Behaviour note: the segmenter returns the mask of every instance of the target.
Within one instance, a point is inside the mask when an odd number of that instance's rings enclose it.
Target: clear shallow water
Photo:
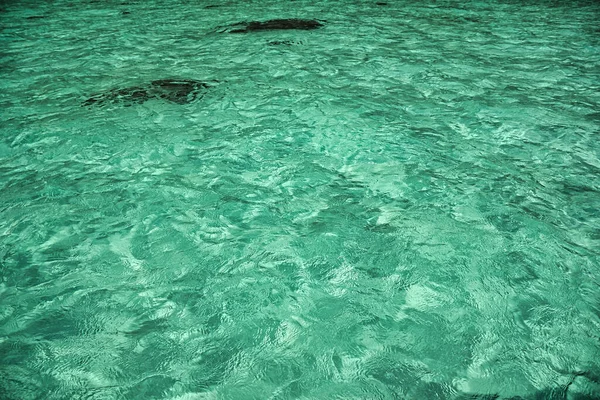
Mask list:
[[[10,399],[468,399],[590,399],[600,394],[600,127],[600,6],[593,2],[395,2],[380,7],[373,2],[121,2],[4,2],[1,11],[0,148],[0,397]],[[220,81],[200,99],[184,106],[155,99],[138,105],[80,106],[91,94],[171,77]],[[326,21],[324,29],[235,35],[216,32],[216,28],[241,21],[272,18],[316,18]]]

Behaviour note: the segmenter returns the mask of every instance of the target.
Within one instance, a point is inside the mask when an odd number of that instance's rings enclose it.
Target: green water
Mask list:
[[[15,1],[0,5],[0,399],[594,399],[600,392],[600,3],[589,1],[388,1],[386,6],[370,1]],[[133,105],[80,106],[92,94],[169,78],[219,81],[200,98],[186,105],[156,99]],[[324,21],[321,30],[219,34],[219,28],[240,21],[311,17]]]

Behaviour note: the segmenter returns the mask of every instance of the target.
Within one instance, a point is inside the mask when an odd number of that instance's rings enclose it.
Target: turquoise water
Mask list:
[[[392,1],[379,5],[374,1],[59,1],[5,1],[0,8],[0,271],[0,399],[594,399],[600,391],[600,4],[592,1]],[[157,98],[133,104],[120,101],[82,107],[89,96],[169,78],[214,82],[198,98],[183,105]],[[312,31],[275,31],[229,34],[222,28],[241,21],[315,17],[325,26]]]

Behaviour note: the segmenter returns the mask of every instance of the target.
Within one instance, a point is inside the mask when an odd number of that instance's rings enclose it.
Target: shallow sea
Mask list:
[[[600,3],[593,1],[220,1],[38,1],[1,1],[0,5],[0,399],[560,399],[600,399]],[[192,79],[210,83],[197,98],[181,104],[157,98],[131,103],[119,100],[83,105],[91,96],[145,85],[159,79]],[[263,21],[276,18],[310,18],[322,21],[320,29],[227,34],[227,26],[242,21]]]

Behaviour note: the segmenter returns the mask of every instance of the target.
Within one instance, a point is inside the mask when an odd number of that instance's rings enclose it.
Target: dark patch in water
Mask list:
[[[275,41],[270,41],[269,40],[268,45],[276,46],[280,46],[283,45],[288,46],[300,44],[302,44],[303,43],[299,41],[287,40],[273,40]]]
[[[39,19],[43,19],[47,17],[44,16],[30,16],[26,17],[26,19],[31,20]]]
[[[317,29],[323,26],[323,24],[317,20],[301,19],[272,19],[274,20],[262,21],[241,22],[230,26],[230,30],[224,30],[230,33],[247,33],[261,31],[288,30],[312,30]]]
[[[179,104],[185,104],[193,101],[200,96],[200,90],[210,87],[205,83],[199,81],[189,80],[180,80],[164,79],[162,80],[156,80],[151,82],[151,93],[162,99]]]
[[[477,23],[480,22],[480,19],[476,17],[466,16],[462,17],[462,18],[464,21]]]
[[[115,89],[105,92],[93,95],[81,104],[84,106],[103,106],[107,104],[121,104],[126,107],[137,104],[141,104],[152,99],[160,99],[177,104],[187,104],[202,97],[204,90],[210,87],[208,84],[200,81],[185,79],[163,79],[153,81],[148,84],[141,86],[135,86],[119,89]]]

